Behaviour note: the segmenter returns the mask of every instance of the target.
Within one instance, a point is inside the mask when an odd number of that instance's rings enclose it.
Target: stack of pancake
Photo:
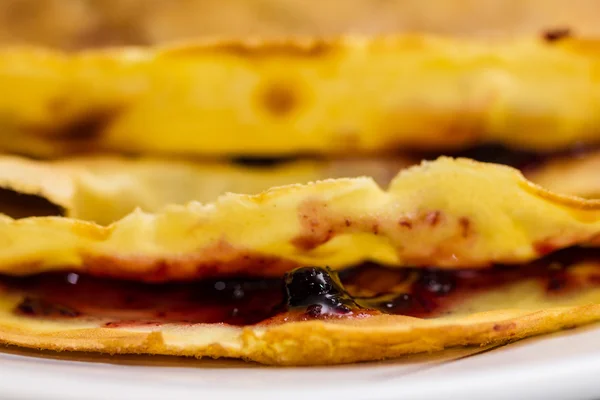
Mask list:
[[[0,51],[0,148],[5,153],[0,159],[0,239],[4,244],[0,257],[0,341],[34,348],[242,358],[272,364],[324,364],[380,359],[460,345],[498,343],[600,320],[600,238],[600,179],[596,174],[600,153],[594,150],[600,138],[600,49],[594,40],[570,38],[564,30],[538,37],[496,41],[409,35],[391,37],[204,42],[164,48],[127,48],[66,53],[38,48],[10,48]]]

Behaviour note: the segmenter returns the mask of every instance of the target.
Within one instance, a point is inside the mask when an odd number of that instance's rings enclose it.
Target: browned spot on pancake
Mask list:
[[[533,243],[533,247],[536,252],[541,256],[547,255],[547,254],[551,253],[559,248],[554,244],[553,244],[551,240],[544,240],[542,241],[538,241]]]
[[[441,219],[441,213],[438,211],[434,211],[427,213],[425,216],[425,221],[431,226],[437,226]]]
[[[366,215],[354,218],[350,226],[346,225],[347,215],[319,200],[311,199],[300,204],[298,208],[298,220],[300,227],[298,234],[290,239],[290,243],[300,251],[311,251],[339,236],[355,233],[378,235],[385,239],[393,246],[402,265],[425,266],[435,266],[441,268],[484,268],[496,263],[504,263],[511,264],[528,260],[521,255],[515,254],[494,255],[488,252],[474,255],[471,249],[483,239],[476,233],[476,226],[466,217],[447,215],[438,210],[426,210],[405,214],[401,218],[375,215]],[[579,243],[588,242],[588,237],[568,237],[562,236],[541,241],[532,244],[536,251],[541,255]],[[428,235],[432,229],[438,229],[445,225],[447,233],[431,242],[414,243],[410,246],[405,246],[406,240],[412,233]]]
[[[461,217],[458,221],[461,229],[461,236],[464,238],[468,238],[466,237],[470,236],[471,230],[471,224],[469,219],[465,217]]]
[[[292,242],[293,245],[302,250],[308,251],[313,249],[327,242],[333,238],[334,234],[333,230],[329,229],[324,236],[307,235],[303,236],[299,236],[293,239]]]
[[[509,322],[511,323],[499,324],[494,324],[493,329],[495,331],[500,332],[508,330],[515,329],[516,328],[516,324],[513,322]]]
[[[371,230],[374,235],[378,235],[379,233],[379,224],[377,223],[373,223]]]
[[[399,225],[406,228],[411,229],[412,229],[412,222],[410,219],[406,218],[401,218],[398,222]]]
[[[57,130],[53,135],[61,139],[71,141],[91,141],[101,137],[111,124],[120,114],[120,110],[116,108],[108,108],[104,109],[98,109],[90,110],[76,117]]]
[[[471,261],[479,265],[488,265],[490,260],[473,260],[468,249],[461,240],[457,240],[463,234],[460,224],[457,225],[456,234],[441,242],[428,245],[417,245],[407,248],[402,245],[406,229],[417,231],[437,226],[443,222],[444,215],[439,211],[424,211],[411,217],[405,216],[398,220],[371,216],[354,219],[351,226],[347,225],[345,216],[339,214],[334,210],[327,208],[325,203],[313,200],[305,202],[299,206],[298,217],[301,228],[300,233],[291,240],[291,244],[303,251],[310,251],[326,243],[338,235],[356,232],[369,233],[389,238],[392,245],[396,247],[400,258],[409,264],[420,265],[431,265],[439,262],[445,266],[468,266]]]
[[[298,213],[298,217],[301,227],[301,231],[296,237],[291,240],[292,245],[303,251],[309,251],[329,241],[337,235],[352,232],[370,232],[375,235],[385,233],[385,228],[384,221],[380,221],[374,217],[369,217],[357,218],[351,221],[345,216],[328,209],[327,204],[316,200],[309,200],[304,202],[299,206]]]
[[[99,108],[91,110],[86,110],[80,113],[67,118],[60,116],[61,112],[57,111],[56,123],[50,125],[46,124],[42,125],[23,125],[18,129],[34,139],[38,139],[44,141],[46,146],[50,146],[56,150],[60,149],[60,153],[64,154],[81,153],[86,153],[98,150],[98,146],[101,138],[122,112],[123,107],[114,106],[109,108]],[[64,107],[60,100],[56,100],[56,105],[49,104],[49,107]]]
[[[305,251],[311,250],[325,243],[334,237],[338,231],[350,227],[346,224],[347,218],[339,218],[328,210],[325,203],[318,201],[306,201],[299,206],[298,213],[298,217],[302,230],[298,236],[292,239],[291,243],[298,248]]]
[[[550,42],[555,42],[565,38],[570,37],[572,36],[572,32],[571,29],[567,28],[554,28],[543,32],[542,36],[545,41]]]
[[[273,83],[268,85],[260,92],[259,99],[261,105],[273,116],[284,116],[290,113],[295,109],[299,102],[299,97],[293,87],[282,83]]]

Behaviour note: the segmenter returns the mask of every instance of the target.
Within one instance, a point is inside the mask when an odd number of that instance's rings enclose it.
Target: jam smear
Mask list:
[[[261,279],[245,277],[173,283],[146,283],[95,277],[73,273],[49,273],[25,277],[0,276],[0,291],[19,294],[23,299],[14,309],[15,314],[30,318],[96,318],[106,327],[157,326],[170,323],[184,324],[217,323],[241,326],[303,320],[337,318],[356,318],[383,313],[425,318],[431,318],[449,313],[457,304],[478,293],[528,279],[538,280],[549,296],[561,295],[582,288],[600,285],[600,249],[587,249],[576,248],[559,251],[527,265],[498,265],[485,269],[446,270],[431,268],[410,268],[394,269],[372,264],[366,264],[337,273],[326,267],[304,267],[293,270],[280,279]],[[581,261],[591,261],[591,268],[583,278],[573,272],[570,266]]]

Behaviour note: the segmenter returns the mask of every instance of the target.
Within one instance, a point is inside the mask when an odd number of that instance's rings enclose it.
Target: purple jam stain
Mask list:
[[[23,299],[14,309],[15,314],[30,318],[99,318],[108,327],[139,326],[154,326],[166,323],[192,324],[201,323],[220,323],[241,326],[281,321],[336,318],[355,318],[381,313],[431,318],[451,311],[453,306],[479,292],[526,279],[536,279],[545,287],[549,295],[557,295],[587,285],[600,285],[600,249],[574,249],[561,250],[526,265],[498,265],[484,269],[445,270],[432,268],[409,268],[393,269],[368,263],[339,273],[324,267],[302,267],[289,272],[283,279],[258,279],[254,278],[218,279],[189,282],[151,284],[68,273],[50,273],[24,277],[0,276],[0,288],[5,291],[22,295]],[[570,273],[569,265],[586,260],[598,262],[598,273],[590,273],[584,282]],[[368,298],[359,293],[373,293]]]

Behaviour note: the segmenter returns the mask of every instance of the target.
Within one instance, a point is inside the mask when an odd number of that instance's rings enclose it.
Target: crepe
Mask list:
[[[256,194],[273,187],[294,184],[303,184],[324,179],[363,176],[371,177],[381,188],[386,188],[399,171],[419,163],[419,158],[406,156],[349,158],[324,160],[313,159],[291,160],[265,165],[245,165],[232,162],[198,161],[148,157],[130,158],[119,156],[84,156],[51,161],[43,161],[5,155],[0,157],[0,194],[0,212],[14,218],[33,216],[63,216],[107,225],[124,217],[138,208],[146,212],[158,212],[170,204],[183,204],[193,201],[209,204],[225,193]],[[594,151],[574,157],[559,156],[533,163],[527,163],[523,172],[528,179],[554,192],[588,198],[600,198],[600,180],[597,176],[600,158],[600,152]]]
[[[15,218],[30,216],[59,215],[98,223],[104,225],[117,221],[138,208],[148,212],[156,212],[170,204],[182,204],[194,201],[209,203],[226,193],[257,194],[272,187],[339,177],[369,176],[381,185],[386,186],[399,170],[419,162],[409,157],[324,160],[297,160],[266,167],[241,165],[229,162],[179,160],[147,157],[131,158],[116,156],[96,156],[69,158],[53,161],[41,161],[6,155],[0,157],[0,185],[5,191],[0,193],[0,212]]]
[[[588,198],[600,198],[600,192],[598,171],[600,170],[600,153],[596,152],[584,154],[573,157],[559,157],[550,160],[540,167],[525,172],[527,178],[546,188],[559,193],[565,193]]]
[[[455,346],[499,343],[600,320],[600,256],[549,262],[538,275],[530,274],[528,265],[574,246],[594,248],[600,243],[600,203],[594,177],[596,153],[570,161],[554,158],[522,170],[528,180],[514,168],[446,157],[407,168],[418,161],[417,151],[454,152],[485,143],[546,154],[599,142],[596,42],[559,36],[511,41],[464,40],[419,36],[360,39],[218,42],[159,49],[129,49],[67,53],[29,48],[0,50],[0,150],[31,156],[50,157],[87,153],[84,157],[41,162],[10,156],[0,158],[0,243],[0,343],[47,349],[243,358],[276,365],[316,365],[380,359]],[[350,273],[371,263],[389,268],[378,277],[348,288],[349,303],[313,303],[292,303],[289,279],[304,270]],[[191,307],[206,314],[200,316],[183,312],[142,314],[157,301],[166,308],[170,300],[160,292],[149,297],[150,306],[125,300],[112,309],[88,304],[106,301],[128,281],[137,282],[151,292],[165,285],[198,284]],[[274,306],[267,297],[245,298],[244,281],[260,288],[283,275],[288,298],[265,319],[232,323],[249,305]],[[513,267],[512,281],[492,274],[492,287],[473,279],[469,290],[457,285],[458,300],[438,310],[437,303],[452,298],[453,278],[491,274]],[[370,299],[394,295],[385,302],[363,306],[370,283],[387,280],[389,272],[414,277],[393,287],[392,293],[372,291]],[[234,156],[273,158],[304,155],[322,156],[263,168],[229,163]],[[19,286],[33,278],[49,286],[58,278],[62,286],[52,292],[63,300],[55,302]],[[204,302],[202,295],[231,290],[237,304],[220,320],[221,294]],[[113,278],[104,294],[85,290],[80,280]],[[427,311],[385,314],[410,302]],[[155,157],[183,155],[203,156],[199,162]],[[343,155],[370,159],[333,160]],[[226,278],[243,280],[229,287]]]
[[[45,157],[102,151],[126,153],[187,154],[221,157],[232,155],[273,156],[308,154],[340,155],[391,152],[413,149],[447,151],[485,143],[500,143],[509,147],[545,151],[567,148],[579,143],[597,143],[599,138],[598,54],[596,41],[552,35],[542,38],[512,40],[454,39],[431,36],[408,35],[367,39],[349,37],[329,40],[216,41],[154,49],[132,48],[65,53],[35,48],[13,48],[0,51],[0,84],[4,91],[0,103],[0,150]]]
[[[327,265],[342,271],[370,260],[402,273],[406,267],[435,267],[464,274],[469,269],[487,274],[492,263],[514,263],[514,280],[492,279],[493,286],[480,285],[439,314],[420,317],[360,311],[352,315],[306,317],[303,311],[290,310],[258,324],[207,323],[190,321],[185,315],[158,322],[144,314],[144,302],[105,309],[101,305],[80,313],[60,304],[50,305],[5,277],[0,280],[0,343],[40,349],[212,357],[231,357],[278,365],[333,364],[382,359],[464,345],[482,345],[502,343],[600,320],[600,257],[551,262],[547,271],[568,267],[568,279],[549,276],[549,283],[530,273],[524,264],[569,245],[595,245],[600,228],[600,201],[555,194],[531,183],[511,167],[443,157],[401,171],[385,191],[369,178],[329,179],[313,183],[276,187],[255,195],[227,194],[208,204],[171,205],[153,214],[136,211],[113,224],[103,225],[71,217],[35,217],[15,219],[5,216],[0,221],[0,240],[6,245],[0,256],[0,272],[13,276],[29,276],[49,285],[55,277],[37,274],[66,270],[62,289],[53,291],[79,309],[91,301],[103,302],[117,291],[119,283],[111,284],[104,295],[82,288],[85,297],[71,295],[68,286],[78,287],[79,273],[155,283],[241,276],[278,277],[302,265]],[[72,197],[51,195],[67,215],[81,181],[102,191],[121,174],[127,187],[133,182],[159,190],[179,168],[194,177],[203,176],[201,165],[180,163],[162,178],[159,187],[147,181],[170,162],[149,160],[142,162],[115,158],[40,162],[5,156],[0,184],[24,192],[33,188],[47,194],[63,186]],[[228,177],[237,167],[220,165]],[[156,294],[158,304],[168,304],[168,297]],[[290,171],[324,171],[320,168],[303,170],[292,164]],[[117,191],[110,200],[117,202],[125,196]],[[364,294],[365,288],[359,285],[348,289]],[[394,290],[406,290],[406,283]]]
[[[19,275],[66,269],[98,275],[154,281],[197,279],[213,276],[230,276],[242,273],[257,276],[279,276],[299,265],[325,265],[340,269],[367,261],[393,266],[434,266],[442,268],[483,268],[495,263],[522,263],[565,247],[581,244],[595,245],[600,231],[600,202],[551,193],[525,180],[518,171],[504,166],[443,157],[401,171],[385,191],[368,177],[333,179],[278,187],[253,195],[227,194],[208,204],[191,202],[186,205],[171,205],[154,214],[138,210],[107,226],[73,218],[47,217],[15,219],[5,216],[0,219],[0,240],[5,246],[0,255],[0,272]]]

